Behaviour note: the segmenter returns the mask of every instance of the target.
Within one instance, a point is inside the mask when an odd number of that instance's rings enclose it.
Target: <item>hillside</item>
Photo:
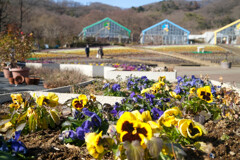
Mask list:
[[[22,30],[26,32],[34,31],[35,36],[39,44],[48,43],[52,45],[70,43],[77,38],[73,38],[79,34],[83,28],[106,17],[109,17],[131,30],[134,41],[139,41],[139,36],[142,30],[165,19],[168,19],[181,26],[191,31],[191,33],[197,34],[207,30],[213,30],[223,26],[232,22],[240,17],[240,0],[203,0],[199,1],[179,0],[167,0],[138,7],[134,7],[127,9],[123,9],[100,3],[92,3],[88,6],[86,6],[76,2],[67,0],[62,1],[44,0],[39,1],[37,0],[13,0],[3,6],[5,2],[0,3],[0,22],[1,30],[4,30],[4,26],[8,23],[15,23],[19,25],[19,27],[22,21]],[[20,4],[19,2],[22,2],[22,9]],[[15,9],[15,13],[11,11]]]

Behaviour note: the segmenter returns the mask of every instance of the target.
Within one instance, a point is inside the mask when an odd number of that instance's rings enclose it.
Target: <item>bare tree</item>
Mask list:
[[[7,21],[5,21],[8,16],[7,12],[6,11],[7,7],[9,3],[9,0],[0,0],[0,31],[2,31],[3,27],[2,27],[5,23]]]

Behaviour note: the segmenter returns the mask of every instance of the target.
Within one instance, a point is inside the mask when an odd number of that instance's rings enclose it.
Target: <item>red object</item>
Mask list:
[[[14,84],[14,80],[13,77],[9,77],[8,80],[9,80],[9,84]]]
[[[7,78],[13,77],[12,72],[8,70],[10,69],[6,67],[4,68],[3,69],[4,77]]]
[[[12,73],[14,79],[15,78],[19,75],[23,76],[24,77],[28,77],[29,75],[29,70],[31,69],[27,68],[22,68],[24,69],[20,68],[13,68],[11,69]]]
[[[20,84],[24,82],[24,77],[20,75],[19,75],[15,77],[14,80],[15,84]]]

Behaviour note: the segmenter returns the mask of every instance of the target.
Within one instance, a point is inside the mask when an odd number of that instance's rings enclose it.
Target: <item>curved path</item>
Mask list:
[[[217,67],[220,66],[220,65],[216,63],[212,63],[211,61],[207,61],[191,57],[182,55],[183,54],[175,53],[169,53],[165,52],[155,51],[154,50],[142,47],[137,47],[139,48],[132,47],[135,49],[136,49],[150,53],[152,53],[162,55],[168,56],[181,59],[192,62],[198,64],[205,66],[213,66]]]

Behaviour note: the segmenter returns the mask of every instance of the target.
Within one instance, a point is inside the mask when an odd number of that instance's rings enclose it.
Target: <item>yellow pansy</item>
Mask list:
[[[39,106],[46,105],[51,106],[49,107],[54,107],[58,105],[58,100],[59,100],[58,96],[54,93],[48,93],[48,95],[46,96],[42,95],[39,97],[38,98],[35,94],[34,97],[36,98],[36,102]]]
[[[147,123],[142,122],[138,119],[136,118],[134,114],[129,112],[125,112],[120,118],[117,123],[117,131],[120,135],[120,139],[122,142],[127,141],[131,142],[135,140],[141,141],[140,142],[143,147],[145,147],[144,138],[151,139],[152,135],[152,131],[151,126]]]
[[[86,95],[80,94],[82,95],[78,95],[80,96],[72,101],[72,106],[76,109],[80,111],[83,109],[86,104],[87,104],[88,100]]]
[[[59,97],[54,93],[48,93],[47,97],[45,98],[47,99],[46,103],[52,107],[54,107],[58,105],[58,103]]]
[[[141,92],[141,94],[148,93],[152,92],[151,91],[151,89],[149,88],[145,88],[147,89],[143,89]]]
[[[137,110],[130,112],[135,115],[134,116],[138,119],[136,120],[138,120],[142,122],[145,122],[149,124],[151,128],[153,133],[154,133],[159,129],[161,129],[161,126],[157,123],[153,121],[152,122],[152,118],[150,114],[150,111],[147,110],[147,111],[142,112],[142,114]]]
[[[164,82],[164,81],[166,78],[166,76],[161,76],[158,78],[159,82]]]
[[[142,114],[137,110],[135,110],[131,112],[138,120],[143,121]]]
[[[92,99],[95,103],[96,99],[96,95],[95,97],[93,94],[90,94],[90,99]]]
[[[195,87],[194,87],[190,88],[190,89],[189,93],[192,94],[194,94],[196,90]]]
[[[197,91],[197,93],[198,97],[202,99],[203,100],[204,100],[209,103],[213,102],[213,95],[212,95],[210,86],[204,86],[206,87],[199,88]]]
[[[181,96],[176,94],[174,91],[170,91],[169,93],[172,97],[177,99],[181,99]]]
[[[181,136],[188,137],[189,137],[193,139],[197,137],[202,136],[203,132],[202,128],[204,127],[200,125],[200,124],[193,121],[189,119],[183,119],[179,121],[178,124],[178,128],[180,132],[183,135]]]
[[[0,126],[0,132],[6,132],[13,124],[10,122],[8,122]]]
[[[94,157],[95,159],[99,158],[100,154],[104,152],[104,148],[103,145],[100,144],[100,142],[102,138],[102,130],[99,134],[95,133],[92,133],[86,134],[85,140],[87,147],[87,149],[90,155]]]
[[[150,112],[148,109],[147,111],[143,111],[142,114],[142,116],[143,122],[152,121],[152,116],[151,118]]]
[[[21,104],[23,101],[22,94],[12,94],[10,95],[14,104],[15,103]]]
[[[173,107],[173,108],[166,110],[163,115],[159,118],[158,123],[161,124],[165,125],[167,127],[172,127],[170,126],[174,125],[176,126],[178,122],[179,119],[176,118],[176,116],[181,116],[182,113],[181,112],[179,108],[177,107]]]
[[[45,96],[43,95],[39,96],[41,97],[36,97],[36,103],[40,106],[42,106],[44,104]]]
[[[15,110],[20,108],[20,105],[17,103],[13,103],[9,105],[10,108],[14,108]]]
[[[86,95],[82,94],[80,94],[78,98],[80,102],[81,101],[83,105],[83,106],[87,104],[88,100]]]

